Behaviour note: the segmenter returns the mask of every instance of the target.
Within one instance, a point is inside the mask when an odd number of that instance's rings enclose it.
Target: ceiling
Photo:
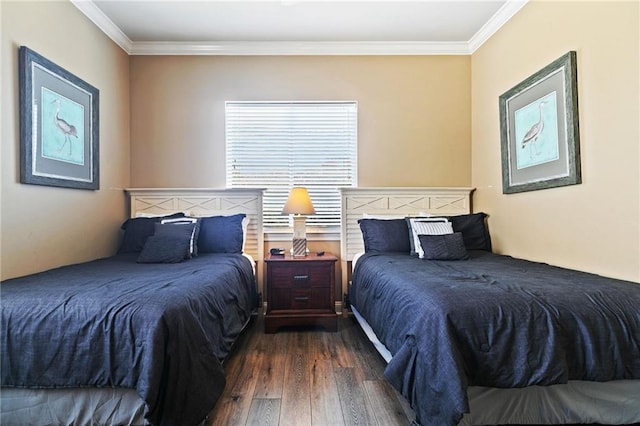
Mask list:
[[[332,0],[198,0],[70,0],[89,18],[129,54],[264,54],[471,54],[519,10],[528,0],[379,0],[375,1],[361,0],[342,1]]]

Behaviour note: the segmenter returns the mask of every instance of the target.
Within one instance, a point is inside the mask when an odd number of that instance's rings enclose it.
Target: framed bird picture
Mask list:
[[[576,52],[570,51],[503,94],[499,98],[503,192],[506,194],[550,188],[581,183],[581,177],[577,85]]]
[[[20,154],[21,160],[20,177],[21,183],[95,190],[99,189],[99,92],[96,88],[25,46],[20,46],[19,51],[19,97],[20,119]]]

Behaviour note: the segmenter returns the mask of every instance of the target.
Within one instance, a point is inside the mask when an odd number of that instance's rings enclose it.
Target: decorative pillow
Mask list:
[[[365,252],[400,252],[409,253],[410,248],[409,233],[404,219],[362,219],[358,220],[363,236]]]
[[[171,215],[158,217],[146,217],[132,218],[128,219],[122,224],[121,228],[125,231],[121,245],[117,253],[129,253],[140,252],[143,248],[146,242],[147,238],[154,234],[155,224],[160,222],[162,219],[166,219],[184,217],[184,213],[176,213]]]
[[[198,240],[198,249],[200,253],[242,253],[243,243],[243,229],[242,224],[245,214],[237,214],[230,216],[218,216],[204,217],[200,218],[200,232]]]
[[[465,247],[462,233],[456,231],[456,233],[437,235],[419,235],[419,239],[424,253],[424,259],[431,260],[465,260],[469,258]]]
[[[434,235],[449,234],[453,233],[452,225],[446,218],[440,217],[430,217],[428,218],[407,218],[406,221],[409,224],[412,237],[413,249],[410,254],[423,258],[424,254],[418,236],[422,234]]]
[[[168,235],[154,235],[148,238],[137,260],[138,263],[177,263],[185,260],[185,255],[189,250],[189,239],[175,235],[166,234]]]
[[[179,226],[180,225],[188,225],[195,224],[191,235],[190,242],[190,256],[198,256],[198,249],[197,242],[199,234],[200,228],[200,221],[198,218],[186,217],[183,218],[169,219],[165,219],[161,221],[161,224],[166,224]]]
[[[154,236],[164,236],[166,235],[186,240],[188,244],[186,251],[183,254],[185,259],[189,259],[192,257],[191,250],[191,241],[197,222],[195,223],[191,223],[179,225],[171,224],[172,223],[166,224],[159,223],[155,225],[155,231]]]
[[[416,250],[416,246],[418,246],[419,242],[416,232],[415,234],[413,231],[412,223],[416,220],[424,219],[431,220],[435,219],[437,221],[447,221],[447,218],[435,217],[428,214],[421,214],[417,216],[405,216],[404,218],[406,222],[410,236],[410,256],[418,256],[418,252]]]
[[[491,251],[492,248],[490,236],[485,219],[488,216],[482,212],[477,213],[449,217],[453,227],[454,232],[461,232],[464,240],[465,246],[467,250],[482,250]]]

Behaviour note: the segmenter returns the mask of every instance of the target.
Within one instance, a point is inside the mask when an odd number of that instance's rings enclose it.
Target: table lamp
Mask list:
[[[293,234],[292,255],[295,257],[304,257],[307,255],[306,234],[306,215],[312,215],[316,213],[306,188],[302,187],[293,187],[283,208],[282,214],[293,214]]]

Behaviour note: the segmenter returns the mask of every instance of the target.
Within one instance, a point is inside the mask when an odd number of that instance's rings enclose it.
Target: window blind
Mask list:
[[[341,205],[339,187],[357,186],[357,104],[353,102],[227,102],[225,106],[226,170],[227,187],[234,188],[252,187],[266,188],[263,200],[263,225],[267,228],[289,227],[289,217],[280,213],[293,186],[303,186],[307,188],[317,214],[307,218],[307,224],[311,227],[324,227],[339,226]]]

